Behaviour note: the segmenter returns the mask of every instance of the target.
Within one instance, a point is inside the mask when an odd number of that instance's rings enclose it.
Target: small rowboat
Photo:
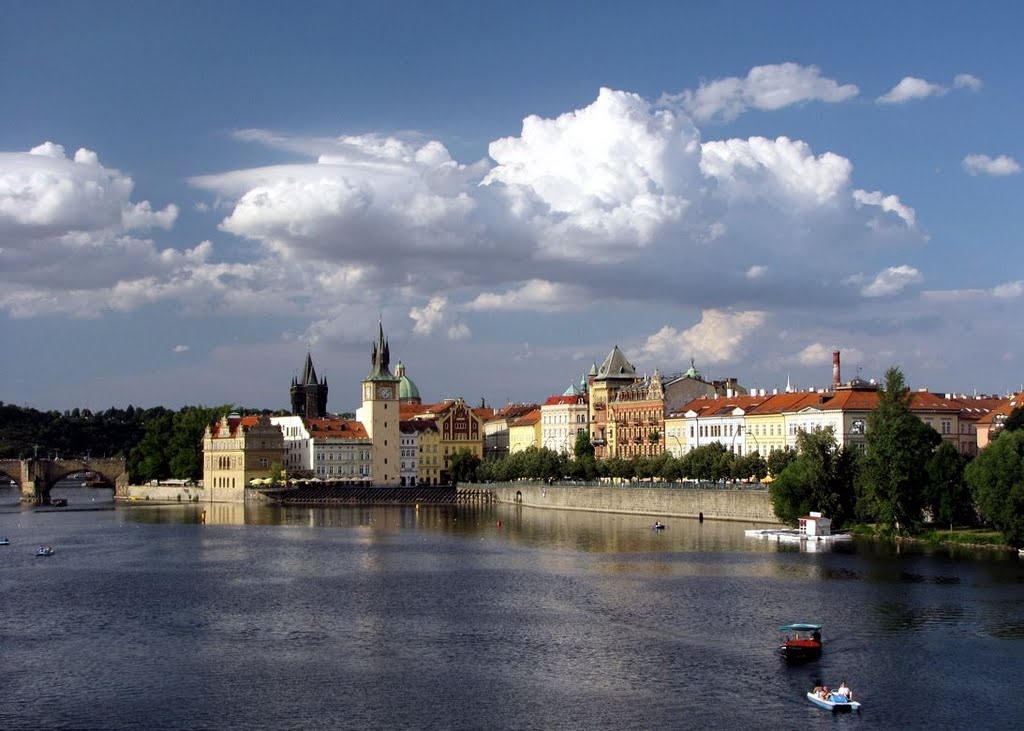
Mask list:
[[[833,695],[827,700],[818,697],[812,692],[807,692],[806,695],[808,700],[820,708],[837,712],[851,711],[860,709],[861,704],[856,701],[848,701],[843,696]]]

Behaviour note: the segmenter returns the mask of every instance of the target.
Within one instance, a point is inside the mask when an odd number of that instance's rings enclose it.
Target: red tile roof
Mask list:
[[[311,435],[315,439],[331,438],[342,439],[368,439],[368,434],[362,422],[337,418],[327,419],[307,419],[306,423]]]

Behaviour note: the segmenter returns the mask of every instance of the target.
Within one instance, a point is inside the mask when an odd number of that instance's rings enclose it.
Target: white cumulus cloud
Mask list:
[[[802,366],[816,367],[831,366],[834,352],[839,351],[841,355],[841,360],[850,363],[855,363],[863,359],[864,355],[862,351],[856,348],[847,347],[843,348],[836,346],[827,346],[820,342],[815,342],[802,349],[795,357],[794,361]]]
[[[968,154],[963,161],[963,167],[969,174],[974,175],[984,174],[994,176],[1005,176],[1021,173],[1021,166],[1015,159],[1006,155],[1000,155],[994,158],[984,154]]]
[[[829,151],[817,157],[806,143],[783,137],[772,140],[761,137],[753,137],[746,140],[732,139],[703,143],[700,170],[709,177],[715,178],[727,194],[742,198],[771,196],[802,207],[820,206],[828,203],[847,187],[852,169],[850,161]]]
[[[420,335],[428,335],[445,321],[447,314],[448,300],[444,297],[438,296],[433,298],[423,307],[412,307],[409,312],[409,316],[415,323],[413,333]]]
[[[118,171],[101,167],[94,152],[79,150],[74,159],[65,158],[63,146],[47,142],[26,153],[0,153],[0,230],[10,230],[15,244],[25,244],[34,236],[75,231],[91,231],[120,228],[122,209],[127,206],[134,186],[132,179]]]
[[[955,76],[954,81],[954,87],[960,89],[966,89],[972,91],[979,91],[983,86],[982,80],[968,73],[962,73]]]
[[[643,354],[649,359],[662,362],[681,362],[691,357],[714,363],[733,361],[741,351],[746,337],[764,325],[767,320],[767,313],[760,311],[730,311],[711,309],[704,311],[700,322],[683,331],[667,325],[648,337],[643,347]]]
[[[697,91],[686,91],[679,95],[663,97],[663,102],[677,102],[699,122],[718,118],[731,121],[748,109],[773,110],[808,101],[841,102],[856,97],[860,90],[853,84],[841,84],[822,76],[817,66],[803,66],[791,62],[753,67],[744,78],[729,77],[701,83]]]
[[[639,95],[604,88],[590,106],[548,120],[533,115],[523,121],[522,135],[493,141],[488,150],[496,165],[483,180],[485,187],[500,184],[510,210],[520,221],[539,227],[540,243],[548,255],[561,257],[579,254],[580,247],[592,250],[611,243],[646,244],[666,226],[681,220],[689,207],[688,190],[692,191],[693,162],[700,156],[699,135],[686,116],[656,109]]]
[[[560,283],[534,279],[525,283],[520,287],[501,294],[485,292],[480,294],[466,306],[466,310],[509,310],[554,312],[586,306],[592,303],[583,289]]]
[[[884,212],[896,214],[908,227],[913,228],[916,222],[916,213],[914,209],[902,203],[897,195],[887,195],[879,191],[867,191],[859,189],[853,191],[852,195],[856,205],[878,207]]]
[[[923,79],[908,76],[904,78],[895,86],[876,100],[879,104],[898,104],[927,97],[946,94],[949,89],[939,84],[931,83]]]
[[[873,281],[861,289],[863,296],[872,298],[879,297],[885,297],[897,294],[909,286],[922,282],[924,278],[916,268],[906,265],[889,267],[877,274]]]
[[[154,211],[147,200],[137,204],[129,204],[122,210],[122,219],[125,229],[143,229],[156,227],[168,230],[172,228],[178,216],[178,207],[174,204],[170,204],[160,211]]]

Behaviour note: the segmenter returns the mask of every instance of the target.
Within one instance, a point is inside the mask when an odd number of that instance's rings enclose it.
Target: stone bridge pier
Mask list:
[[[83,472],[94,473],[96,482],[114,486],[115,495],[126,495],[128,486],[130,482],[125,460],[121,457],[112,459],[65,460],[40,459],[16,460],[14,459],[0,460],[0,473],[5,474],[19,486],[22,502],[31,502],[41,504],[48,502],[50,491],[57,482],[71,474]]]

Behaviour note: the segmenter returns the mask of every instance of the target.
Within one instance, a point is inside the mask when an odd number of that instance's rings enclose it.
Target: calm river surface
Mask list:
[[[237,506],[120,506],[108,511],[38,512],[8,508],[0,516],[0,533],[12,542],[0,548],[0,729],[750,729],[1010,729],[1024,725],[1024,562],[1007,553],[947,553],[861,543],[813,554],[744,537],[742,524],[672,520],[661,534],[649,529],[649,518],[525,509],[512,506],[278,509]],[[794,620],[824,623],[825,654],[819,661],[787,668],[776,655],[777,626]],[[819,678],[833,686],[846,679],[865,708],[857,715],[833,715],[809,705],[803,694]],[[53,544],[56,555],[39,559],[33,554],[40,544]]]

